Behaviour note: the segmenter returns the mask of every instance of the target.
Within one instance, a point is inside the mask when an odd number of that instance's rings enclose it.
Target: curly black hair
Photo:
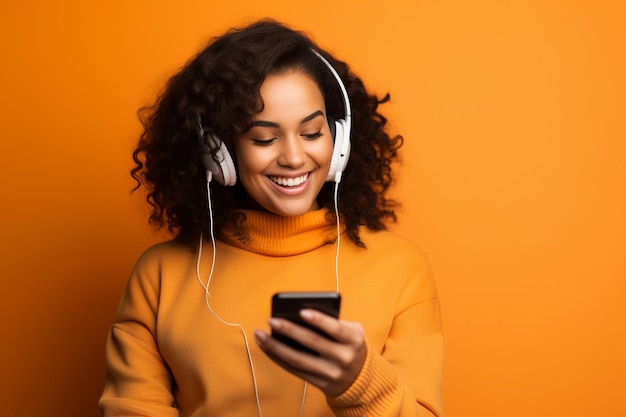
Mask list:
[[[135,166],[131,172],[132,177],[147,189],[147,201],[153,207],[149,222],[159,228],[166,226],[178,239],[189,242],[208,230],[206,175],[202,160],[203,150],[210,146],[209,135],[218,136],[232,153],[234,139],[251,127],[252,117],[263,109],[259,89],[267,76],[293,70],[303,71],[315,80],[323,95],[328,116],[337,119],[344,117],[343,100],[337,82],[328,68],[313,51],[317,51],[325,57],[339,74],[345,85],[352,105],[351,151],[349,161],[342,178],[338,210],[349,238],[363,247],[358,228],[362,225],[374,230],[385,229],[386,221],[396,221],[396,202],[385,196],[393,181],[391,164],[399,158],[397,152],[403,141],[401,136],[390,137],[385,130],[387,120],[378,111],[378,105],[389,100],[389,95],[379,98],[368,93],[361,79],[352,73],[346,64],[317,46],[308,36],[273,20],[265,19],[242,28],[231,29],[222,36],[215,38],[168,81],[165,89],[153,105],[139,110],[139,117],[144,129],[133,155]],[[247,193],[239,182],[234,186],[222,186],[213,182],[211,186],[215,227],[218,231],[228,222],[239,228],[245,237],[245,224],[238,209],[243,208]],[[318,196],[318,205],[330,209],[329,222],[334,222],[333,183],[325,183]]]

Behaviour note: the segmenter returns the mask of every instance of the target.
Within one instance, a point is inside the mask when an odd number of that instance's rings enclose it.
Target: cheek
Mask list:
[[[243,177],[249,175],[251,175],[259,171],[263,165],[263,159],[262,155],[258,152],[254,152],[249,148],[241,146],[236,148],[236,152],[237,170],[239,175]]]
[[[237,163],[237,180],[243,187],[249,195],[254,196],[255,191],[259,189],[258,180],[259,182],[259,174],[260,170],[258,166],[258,160],[248,157],[251,155],[243,155],[238,152]]]
[[[323,161],[325,161],[326,162],[322,165],[330,165],[333,153],[333,141],[329,134],[329,138],[325,141],[324,142],[321,151],[320,149],[320,154]]]

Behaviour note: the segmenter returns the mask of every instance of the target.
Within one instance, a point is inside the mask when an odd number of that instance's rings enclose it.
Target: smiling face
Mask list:
[[[297,216],[319,208],[316,198],[325,182],[330,166],[333,143],[326,117],[324,99],[317,85],[308,74],[296,70],[267,76],[260,89],[260,94],[264,104],[263,111],[253,116],[252,127],[235,140],[235,151],[238,168],[238,176],[247,192],[254,202],[266,210],[284,216]]]

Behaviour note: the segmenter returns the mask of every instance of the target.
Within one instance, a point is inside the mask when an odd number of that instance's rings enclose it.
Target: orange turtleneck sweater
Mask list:
[[[215,315],[207,307],[204,290],[196,277],[197,251],[173,242],[162,243],[147,250],[139,259],[131,275],[107,342],[107,376],[105,388],[99,404],[104,416],[236,416],[247,417],[259,415],[249,357],[242,331],[250,341],[249,350],[255,372],[260,407],[264,416],[297,416],[303,399],[303,381],[285,371],[264,355],[253,341],[253,330],[267,327],[271,296],[278,291],[335,291],[335,243],[337,229],[325,219],[326,210],[317,210],[293,219],[260,212],[245,211],[250,239],[244,243],[236,239],[230,230],[225,230],[221,241],[217,241],[214,271],[209,288],[209,304]],[[339,289],[342,295],[341,319],[361,322],[367,338],[368,356],[361,372],[352,385],[338,397],[328,398],[311,385],[305,394],[303,416],[313,417],[334,416],[442,416],[441,388],[443,347],[438,301],[429,263],[421,251],[410,242],[389,232],[372,232],[363,228],[361,236],[368,248],[359,248],[346,238],[342,238],[339,255]],[[205,284],[211,271],[212,254],[211,242],[205,242],[199,272]]]

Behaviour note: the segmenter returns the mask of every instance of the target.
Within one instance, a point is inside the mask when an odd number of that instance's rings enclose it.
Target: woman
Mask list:
[[[309,38],[274,21],[264,20],[216,38],[170,80],[158,103],[141,113],[145,130],[134,153],[136,165],[132,175],[148,189],[152,223],[169,228],[175,239],[152,247],[141,256],[131,276],[107,343],[108,372],[105,389],[99,404],[105,416],[379,416],[441,416],[442,337],[437,296],[427,258],[413,244],[384,230],[386,221],[395,221],[394,202],[385,196],[392,181],[391,167],[402,139],[385,133],[386,120],[376,110],[382,101],[368,94],[360,79],[350,72],[347,65],[316,46]],[[342,293],[340,320],[309,308],[299,312],[302,320],[323,334],[280,318],[269,319],[272,294],[287,291],[321,291]],[[277,340],[270,334],[288,336],[316,353],[299,351]]]

